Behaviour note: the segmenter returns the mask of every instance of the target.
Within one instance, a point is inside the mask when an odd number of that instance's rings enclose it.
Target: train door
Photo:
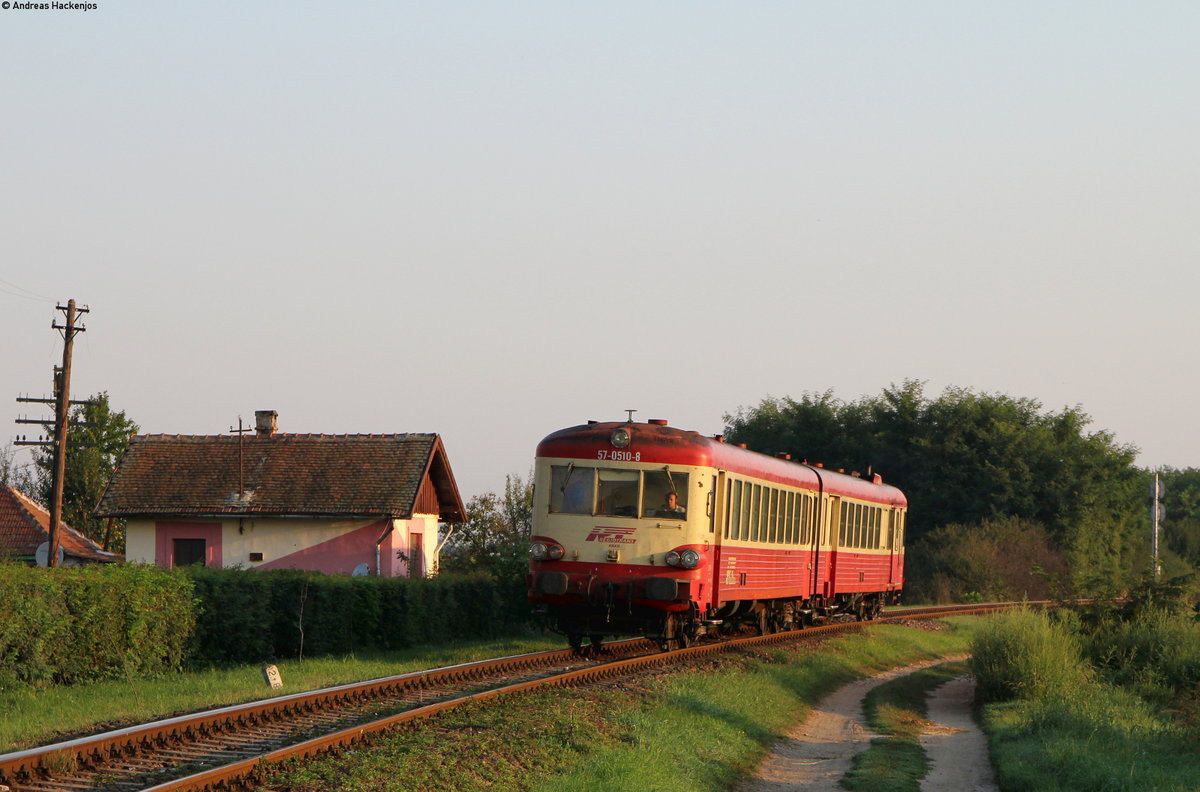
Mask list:
[[[729,484],[725,471],[718,471],[715,477],[715,484],[711,501],[710,532],[713,549],[713,559],[711,579],[712,583],[712,601],[714,605],[719,604],[722,582],[720,573],[723,565],[724,541],[728,536]]]
[[[826,562],[820,566],[825,574],[824,587],[824,595],[831,598],[835,592],[839,543],[839,528],[841,517],[841,497],[830,495],[822,529],[822,545],[825,550]]]
[[[903,549],[904,513],[899,508],[894,508],[891,513],[890,525],[891,529],[890,534],[891,545],[890,550],[890,567],[889,584],[893,587],[901,586],[903,577],[903,560],[902,553]]]

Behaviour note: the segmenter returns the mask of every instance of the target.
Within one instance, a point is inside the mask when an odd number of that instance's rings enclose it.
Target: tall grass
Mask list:
[[[1142,609],[1126,620],[1116,620],[1093,632],[1086,641],[1086,652],[1106,681],[1125,687],[1150,701],[1166,704],[1180,692],[1200,684],[1200,624],[1190,614],[1162,609]]]
[[[1041,612],[1022,607],[988,618],[974,640],[970,665],[977,679],[977,696],[984,701],[1005,701],[1015,699],[1060,699],[1069,696],[1089,681],[1090,671],[1084,661],[1077,637]]]
[[[1148,790],[1196,790],[1200,769],[1196,727],[1163,711],[1161,703],[1186,693],[1196,680],[1200,627],[1186,615],[1146,610],[1125,621],[1108,617],[1085,626],[1078,618],[1055,618],[1025,609],[992,616],[974,639],[972,666],[990,703],[983,711],[999,785],[1013,792],[1144,792]],[[1098,662],[1094,669],[1085,658]]]

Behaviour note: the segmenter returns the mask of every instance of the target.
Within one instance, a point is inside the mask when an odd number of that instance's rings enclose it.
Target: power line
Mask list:
[[[53,303],[53,299],[27,289],[19,285],[0,278],[0,284],[9,287],[8,289],[0,288],[1,291],[12,296],[33,301]],[[12,292],[11,288],[17,290]]]

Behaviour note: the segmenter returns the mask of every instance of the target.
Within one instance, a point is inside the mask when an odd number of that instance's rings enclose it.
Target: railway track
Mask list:
[[[259,763],[309,757],[362,740],[364,736],[475,701],[539,687],[587,685],[683,660],[749,646],[784,643],[887,621],[989,611],[1006,605],[989,605],[895,609],[876,622],[849,622],[705,644],[665,653],[647,640],[613,642],[599,659],[584,659],[564,649],[411,673],[185,715],[0,756],[0,792],[82,792],[89,789],[117,792],[173,792],[238,789],[250,786]]]

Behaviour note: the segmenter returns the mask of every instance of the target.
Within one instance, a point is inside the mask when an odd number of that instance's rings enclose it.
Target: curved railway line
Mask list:
[[[0,792],[81,792],[85,790],[110,790],[114,792],[173,792],[240,789],[251,786],[259,763],[311,757],[325,751],[354,744],[366,736],[471,702],[544,686],[583,686],[693,658],[745,647],[791,642],[886,621],[992,611],[1008,604],[891,609],[876,622],[847,622],[703,644],[663,653],[647,640],[613,642],[599,659],[584,659],[568,650],[557,650],[428,670],[264,700],[160,720],[0,756]]]

